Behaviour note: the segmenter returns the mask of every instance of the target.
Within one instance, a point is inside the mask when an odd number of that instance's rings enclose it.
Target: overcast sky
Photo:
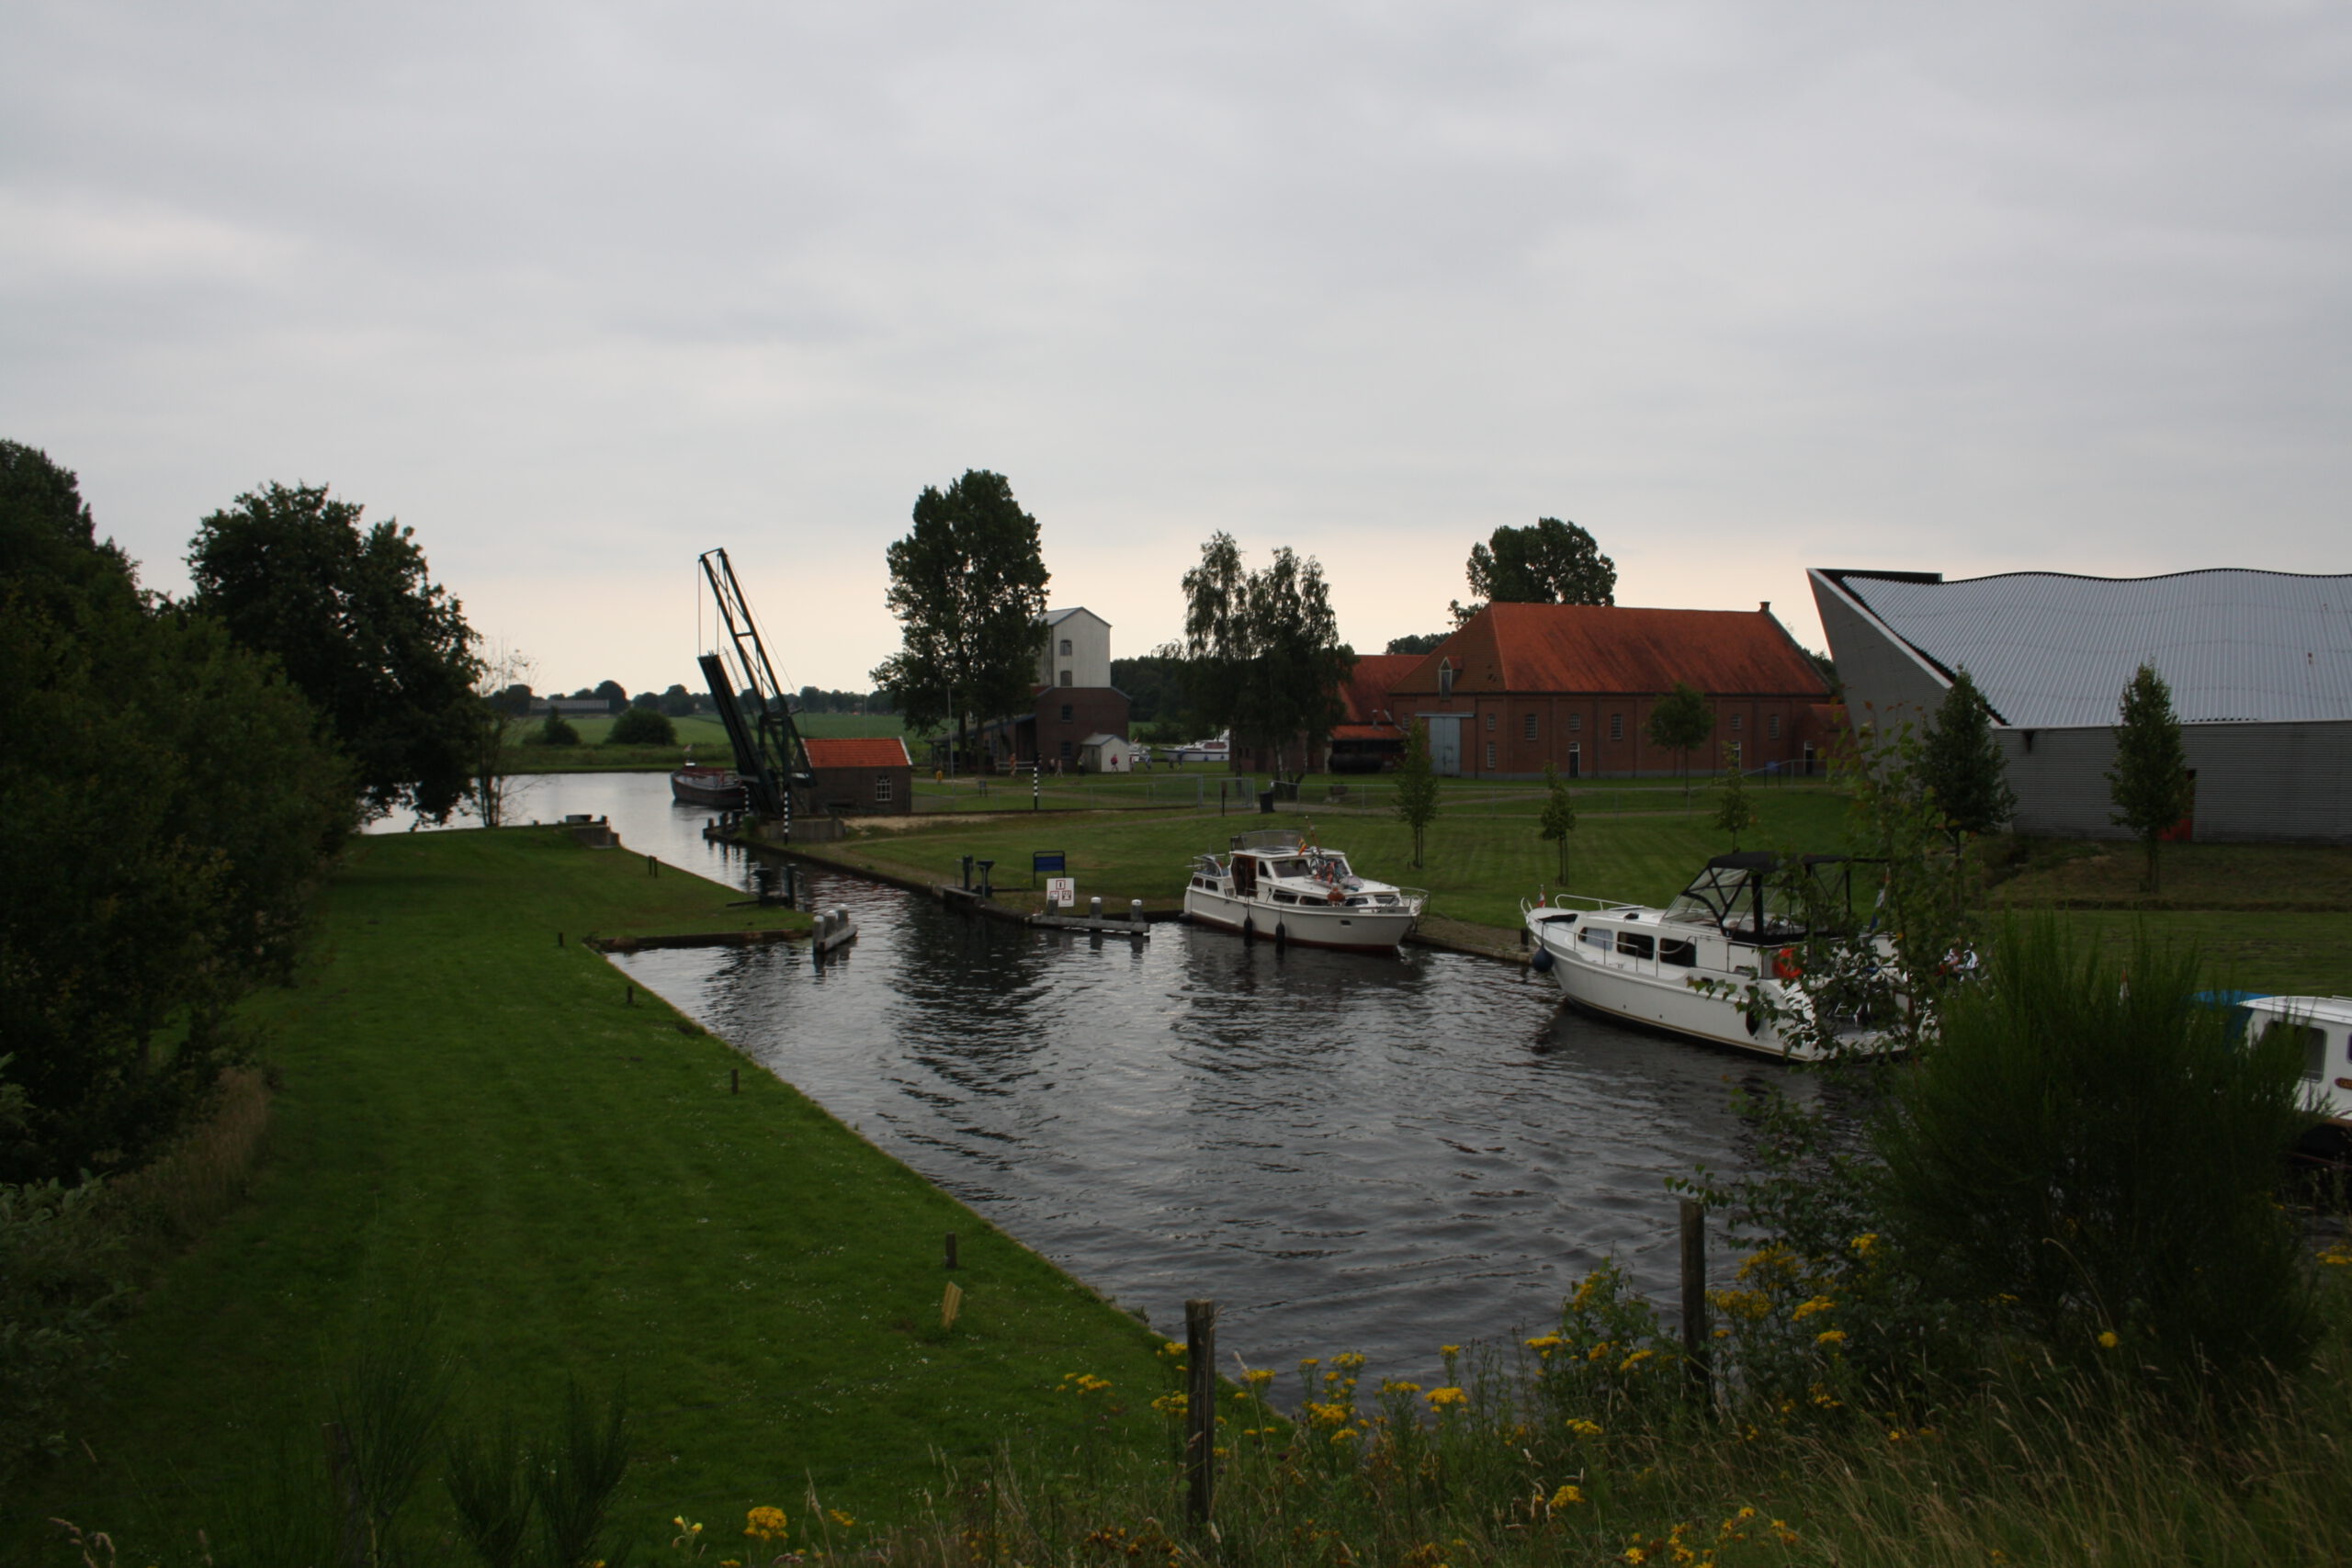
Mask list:
[[[535,657],[540,687],[694,682],[696,552],[728,546],[791,682],[855,687],[896,645],[883,558],[922,486],[992,467],[1042,522],[1053,602],[1103,613],[1122,655],[1178,635],[1181,573],[1222,527],[1257,561],[1283,543],[1322,559],[1345,635],[1361,651],[1442,624],[1474,540],[1547,513],[1585,524],[1619,563],[1621,604],[1774,609],[1816,647],[1807,565],[2137,574],[2219,565],[2352,571],[2352,10],[2340,4],[1821,3],[947,5],[12,4],[0,62],[0,430],[77,470],[100,523],[173,590],[197,519],[266,480],[320,482],[410,526],[478,629]]]

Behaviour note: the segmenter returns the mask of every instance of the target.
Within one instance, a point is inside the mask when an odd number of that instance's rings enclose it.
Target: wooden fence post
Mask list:
[[[944,1268],[952,1272],[959,1268],[957,1234],[951,1231],[944,1234]]]
[[[346,1430],[340,1422],[327,1422],[322,1427],[327,1452],[331,1484],[336,1506],[336,1568],[368,1568],[370,1553],[365,1504],[358,1472]]]
[[[1689,1374],[1703,1402],[1712,1400],[1712,1348],[1706,1297],[1707,1276],[1705,1223],[1705,1206],[1701,1200],[1686,1197],[1680,1201],[1681,1333]]]
[[[1187,1431],[1186,1459],[1189,1517],[1196,1527],[1206,1527],[1212,1515],[1216,1483],[1215,1450],[1216,1394],[1215,1335],[1216,1305],[1214,1300],[1189,1300],[1185,1303],[1188,1381],[1186,1415]]]

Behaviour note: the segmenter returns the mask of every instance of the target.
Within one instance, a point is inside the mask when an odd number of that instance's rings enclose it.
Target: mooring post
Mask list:
[[[634,983],[625,986],[625,1006],[634,1007]]]
[[[1216,1483],[1215,1461],[1216,1392],[1215,1336],[1216,1304],[1214,1300],[1197,1299],[1185,1302],[1187,1348],[1186,1459],[1189,1517],[1196,1527],[1206,1527],[1212,1516]]]
[[[650,853],[646,856],[647,873],[648,876],[658,876],[658,860],[654,854]]]
[[[740,1068],[730,1067],[730,1095],[740,1095]]]
[[[556,945],[560,948],[565,944],[563,933],[560,931],[556,934]]]
[[[958,1244],[956,1233],[951,1231],[944,1234],[944,1266],[947,1270],[956,1270],[959,1268],[958,1254]]]
[[[1689,1375],[1703,1401],[1710,1398],[1712,1390],[1711,1345],[1706,1296],[1707,1272],[1704,1204],[1700,1199],[1685,1197],[1680,1202],[1681,1332]]]
[[[336,1506],[336,1561],[339,1568],[368,1568],[369,1543],[361,1483],[346,1430],[339,1422],[327,1422],[322,1427],[327,1453],[331,1486]]]

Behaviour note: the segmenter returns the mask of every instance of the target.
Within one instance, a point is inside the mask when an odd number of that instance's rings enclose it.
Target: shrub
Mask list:
[[[670,717],[653,707],[633,706],[616,719],[606,738],[606,744],[617,746],[673,746],[676,744],[675,728]]]
[[[582,742],[577,729],[556,712],[550,710],[540,728],[526,738],[526,744],[553,746],[577,746]]]
[[[108,1312],[120,1291],[116,1270],[119,1237],[101,1217],[97,1182],[72,1188],[46,1183],[0,1187],[0,1482],[35,1450],[57,1450],[63,1441],[56,1427],[71,1397],[110,1360]]]
[[[2064,1363],[2147,1368],[2170,1380],[2301,1368],[2318,1332],[2309,1269],[2293,1220],[2276,1201],[2287,1152],[2309,1121],[2299,1108],[2300,1060],[2283,1032],[2233,1044],[2221,1011],[2199,1004],[2196,958],[2138,939],[2125,971],[2046,919],[2006,926],[1996,937],[1983,980],[1948,994],[1939,1036],[1900,1079],[1875,1136],[1881,1207],[1905,1266],[1949,1301],[1973,1305],[1984,1330],[2037,1339]]]

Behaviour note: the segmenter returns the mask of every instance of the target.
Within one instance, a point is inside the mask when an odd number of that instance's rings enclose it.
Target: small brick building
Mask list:
[[[912,765],[903,740],[896,737],[876,738],[813,738],[804,740],[814,781],[808,792],[819,810],[850,813],[906,814],[912,810]]]

